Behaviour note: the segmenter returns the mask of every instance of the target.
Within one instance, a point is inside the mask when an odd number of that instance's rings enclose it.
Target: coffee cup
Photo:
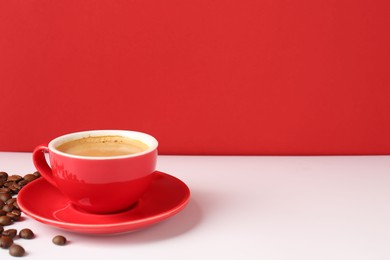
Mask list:
[[[147,189],[152,179],[156,168],[158,142],[155,138],[148,134],[140,132],[123,130],[93,130],[68,134],[55,138],[47,144],[37,146],[33,152],[33,161],[36,168],[47,181],[63,193],[69,200],[71,205],[81,211],[100,214],[114,213],[126,210],[133,206]],[[50,163],[47,162],[45,154],[48,154]]]

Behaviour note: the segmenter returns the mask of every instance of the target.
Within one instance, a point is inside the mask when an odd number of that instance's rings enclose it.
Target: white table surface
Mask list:
[[[145,229],[131,233],[107,236],[85,235],[64,231],[38,222],[26,216],[24,220],[7,227],[19,229],[29,227],[37,234],[34,240],[17,240],[28,251],[24,259],[78,259],[73,257],[85,256],[95,259],[248,259],[284,260],[361,259],[367,260],[390,259],[390,156],[339,156],[317,157],[229,156],[160,156],[158,163],[159,170],[177,177],[186,183],[191,190],[191,200],[187,207],[180,213],[160,223]],[[13,174],[23,175],[34,171],[30,153],[16,153],[0,152],[0,170]],[[51,244],[51,238],[57,234],[65,235],[71,242],[62,248]],[[8,255],[8,250],[0,249],[0,259],[16,259]]]

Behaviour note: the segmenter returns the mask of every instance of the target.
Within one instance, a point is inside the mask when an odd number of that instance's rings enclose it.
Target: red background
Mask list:
[[[0,151],[30,151],[38,144],[65,133],[90,129],[130,129],[148,132],[160,140],[160,154],[390,154],[390,47],[390,1],[366,0],[298,0],[294,1],[280,0],[231,0],[162,1],[152,0],[18,0],[0,2]]]

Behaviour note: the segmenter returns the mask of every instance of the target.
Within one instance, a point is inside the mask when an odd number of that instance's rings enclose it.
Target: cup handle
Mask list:
[[[57,185],[54,180],[52,170],[48,164],[45,157],[45,152],[48,153],[49,151],[48,146],[43,144],[36,147],[33,152],[33,162],[36,168],[41,175],[51,184],[56,187],[57,187]]]

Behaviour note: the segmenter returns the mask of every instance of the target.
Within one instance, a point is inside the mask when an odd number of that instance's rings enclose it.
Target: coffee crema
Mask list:
[[[64,153],[81,156],[96,157],[107,157],[129,155],[142,152],[148,150],[149,146],[139,140],[133,139],[127,137],[119,136],[91,136],[66,142],[56,147],[56,149]]]

